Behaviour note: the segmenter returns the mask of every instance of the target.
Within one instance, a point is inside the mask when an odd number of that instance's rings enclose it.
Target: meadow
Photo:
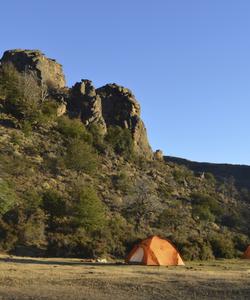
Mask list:
[[[111,263],[105,264],[89,263],[80,259],[44,258],[17,257],[5,255],[0,255],[0,299],[12,300],[17,299],[93,299],[116,299],[120,300],[127,299],[220,299],[250,299],[250,260],[226,260],[200,261],[186,262],[185,267],[157,267],[124,265],[120,263]]]

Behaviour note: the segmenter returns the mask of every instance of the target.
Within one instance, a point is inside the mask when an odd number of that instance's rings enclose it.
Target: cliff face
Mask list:
[[[151,148],[148,141],[146,130],[143,122],[140,117],[140,106],[130,90],[116,84],[108,84],[98,89],[95,88],[90,80],[83,80],[76,83],[70,90],[65,89],[65,94],[53,92],[52,98],[58,98],[58,94],[64,103],[67,102],[67,109],[60,110],[59,115],[65,113],[74,118],[80,118],[86,127],[92,124],[96,125],[102,134],[106,134],[108,126],[119,126],[130,130],[134,143],[134,149],[136,153],[149,159],[153,157]],[[38,50],[9,50],[5,52],[0,63],[12,63],[19,72],[30,71],[34,71],[39,81],[42,81],[55,89],[59,89],[64,88],[66,84],[65,79],[61,65],[54,60],[48,58]]]
[[[65,77],[61,65],[54,60],[46,57],[41,51],[37,50],[26,50],[17,49],[5,51],[1,60],[2,63],[12,63],[16,68],[19,72],[30,71],[34,71],[39,81],[43,81],[45,83],[54,86],[52,87],[60,88],[65,87],[66,82],[65,81]]]
[[[140,106],[139,104],[130,90],[121,86],[114,84],[108,84],[96,90],[99,96],[100,95],[102,101],[102,105],[103,117],[108,127],[116,125],[125,128],[129,129],[131,131],[134,142],[135,151],[141,155],[148,158],[152,158],[152,151],[148,141],[146,130],[143,122],[140,117]]]
[[[100,96],[97,94],[95,89],[91,81],[87,80],[83,80],[77,83],[71,88],[70,95],[70,99],[68,103],[68,112],[72,117],[76,117],[80,118],[85,125],[86,126],[93,124],[97,126],[102,134],[105,134],[107,130],[106,125],[102,113],[102,105]]]

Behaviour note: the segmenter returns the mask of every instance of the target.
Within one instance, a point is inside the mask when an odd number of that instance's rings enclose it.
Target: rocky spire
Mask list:
[[[106,125],[102,115],[102,110],[101,99],[99,95],[97,95],[96,91],[91,81],[87,80],[83,80],[75,84],[71,89],[70,100],[68,104],[68,108],[69,114],[73,117],[79,117],[86,126],[93,124],[97,126],[102,134],[106,134]]]

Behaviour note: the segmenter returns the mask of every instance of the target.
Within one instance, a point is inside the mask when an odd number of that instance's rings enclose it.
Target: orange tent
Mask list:
[[[243,255],[243,258],[248,259],[250,259],[250,245],[249,245]]]
[[[152,236],[142,241],[133,248],[128,255],[125,260],[126,263],[131,263],[147,265],[165,265],[163,266],[172,265],[185,265],[179,253],[175,247],[168,240],[162,239],[157,236]]]

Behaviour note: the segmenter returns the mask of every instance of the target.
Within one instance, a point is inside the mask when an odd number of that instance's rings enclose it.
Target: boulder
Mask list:
[[[9,50],[5,51],[1,60],[1,63],[5,63],[9,62],[13,64],[19,72],[30,71],[34,72],[39,82],[42,82],[54,88],[60,88],[65,87],[65,77],[62,68],[62,66],[53,59],[47,58],[41,51],[37,50],[28,50],[17,49],[13,50]]]
[[[164,160],[163,151],[159,149],[155,151],[154,154],[154,158],[157,160],[163,161]]]
[[[146,130],[143,122],[140,117],[140,106],[135,97],[129,89],[123,87],[116,84],[108,84],[96,90],[97,94],[100,96],[102,105],[102,111],[103,117],[106,123],[107,127],[116,125],[124,128],[128,128],[131,132],[134,142],[135,151],[140,155],[148,158],[152,158],[152,151],[148,141]]]
[[[69,113],[72,117],[79,117],[82,121],[87,127],[92,124],[96,125],[98,127],[101,134],[106,134],[106,126],[105,122],[103,118],[102,111],[101,99],[99,95],[97,95],[96,91],[91,81],[87,80],[83,80],[80,82],[78,82],[71,88],[70,97],[67,108]]]

